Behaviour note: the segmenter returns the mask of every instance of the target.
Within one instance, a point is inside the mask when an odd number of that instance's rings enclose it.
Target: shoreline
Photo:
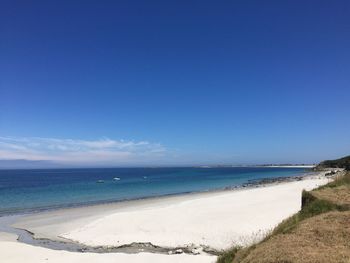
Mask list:
[[[266,178],[262,178],[262,179],[252,183],[249,182],[241,186],[227,187],[223,189],[219,189],[207,191],[168,195],[148,197],[146,198],[118,201],[105,202],[103,203],[77,206],[73,206],[47,210],[38,212],[25,213],[10,215],[5,215],[0,218],[16,217],[17,218],[12,225],[15,227],[21,228],[33,233],[33,238],[47,238],[58,241],[65,241],[58,235],[53,234],[48,234],[49,231],[42,233],[39,231],[32,230],[31,226],[26,227],[25,221],[35,221],[41,218],[54,217],[58,214],[62,214],[63,219],[65,218],[71,221],[79,220],[87,222],[98,218],[102,216],[106,216],[118,212],[128,211],[130,209],[142,209],[146,208],[150,205],[155,208],[164,206],[164,204],[168,205],[172,205],[183,202],[204,198],[210,198],[218,195],[244,192],[255,189],[268,188],[268,187],[319,178],[325,176],[326,171],[319,172],[307,173],[301,176],[297,176],[270,178],[266,183]]]
[[[268,177],[255,180],[248,180],[247,182],[240,185],[233,185],[220,188],[209,189],[200,191],[192,191],[177,193],[164,194],[162,195],[146,196],[138,198],[133,198],[118,200],[114,199],[98,201],[85,202],[81,203],[69,204],[56,205],[48,207],[42,207],[23,209],[20,208],[16,210],[6,211],[0,211],[0,217],[33,215],[34,214],[44,213],[54,211],[69,209],[73,209],[98,206],[109,205],[124,203],[129,203],[137,202],[145,200],[155,200],[163,198],[168,198],[202,194],[218,193],[222,192],[231,191],[242,190],[259,187],[263,187],[267,186],[271,184],[288,182],[297,181],[301,178],[306,178],[310,176],[315,176],[319,174],[326,173],[325,171],[316,171],[310,170],[310,167],[305,167],[306,171],[302,175],[297,175],[277,177],[272,178]],[[292,168],[290,167],[284,167],[275,166],[267,168]]]

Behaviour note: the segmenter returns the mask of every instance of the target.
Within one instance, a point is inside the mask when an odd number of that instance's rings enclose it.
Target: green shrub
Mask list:
[[[232,263],[233,260],[235,256],[239,249],[238,247],[233,247],[235,248],[231,248],[231,249],[224,252],[218,257],[217,262],[218,263]]]
[[[334,160],[327,160],[322,162],[317,166],[321,168],[324,167],[341,168],[346,168],[344,169],[349,170],[350,166],[350,156],[348,156]]]

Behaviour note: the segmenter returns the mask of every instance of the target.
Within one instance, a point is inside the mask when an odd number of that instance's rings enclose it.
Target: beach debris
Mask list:
[[[337,173],[337,171],[332,171],[325,173],[326,178],[327,176],[331,176]]]
[[[193,248],[191,251],[192,254],[197,255],[201,253],[202,249],[200,248]]]
[[[176,249],[175,252],[175,254],[182,254],[183,252],[183,250],[181,249]]]
[[[168,254],[171,255],[173,254],[173,251],[169,250],[171,251],[168,251]]]

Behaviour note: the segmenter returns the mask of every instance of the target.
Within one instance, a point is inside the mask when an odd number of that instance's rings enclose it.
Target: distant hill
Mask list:
[[[327,160],[322,162],[316,167],[317,169],[326,168],[345,168],[346,170],[350,170],[350,155],[339,159],[331,160]]]

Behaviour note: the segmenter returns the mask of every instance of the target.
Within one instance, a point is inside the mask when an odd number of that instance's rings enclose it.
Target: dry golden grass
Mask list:
[[[321,263],[350,263],[350,211],[342,212],[336,212],[330,212],[306,219],[299,223],[297,227],[288,233],[275,235],[254,247],[244,250],[238,252],[233,262],[250,263],[314,263],[318,262]]]
[[[312,195],[318,199],[325,200],[337,205],[342,206],[343,206],[348,209],[350,208],[350,172],[347,172],[345,175],[337,177],[334,181],[322,187],[311,192]]]
[[[341,206],[350,206],[350,185],[343,185],[338,187],[330,188],[323,188],[319,190],[315,191],[311,192],[316,198],[328,201]]]

